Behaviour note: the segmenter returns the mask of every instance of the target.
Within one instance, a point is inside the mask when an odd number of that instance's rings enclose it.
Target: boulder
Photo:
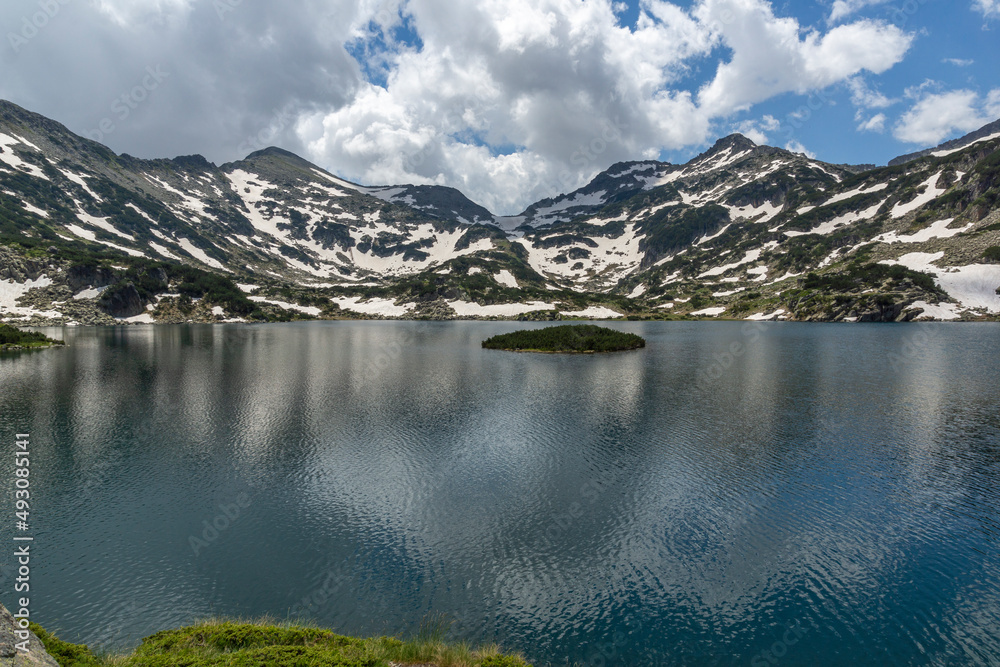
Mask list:
[[[23,639],[15,635],[15,621],[12,614],[0,603],[0,663],[14,667],[59,667],[58,663],[47,652],[38,637],[32,632],[28,631],[28,643],[26,652],[18,649],[17,644],[22,643]]]
[[[133,317],[146,312],[145,304],[135,287],[130,281],[108,288],[101,296],[98,303],[100,309],[113,317],[120,319]]]

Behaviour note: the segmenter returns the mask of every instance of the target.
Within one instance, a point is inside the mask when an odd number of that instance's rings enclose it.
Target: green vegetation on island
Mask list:
[[[388,637],[358,638],[342,636],[325,629],[289,624],[211,620],[194,626],[159,632],[144,639],[134,652],[126,655],[96,654],[85,646],[66,643],[34,623],[30,628],[43,643],[47,652],[63,667],[264,667],[389,667],[390,663],[409,665],[434,665],[438,667],[532,667],[519,656],[502,654],[496,645],[474,649],[465,644],[449,644],[442,640],[448,625],[439,623],[408,642]]]
[[[36,332],[23,331],[7,324],[0,324],[0,350],[36,349],[54,346],[65,345],[62,341],[55,340],[47,337],[40,333]]]
[[[593,325],[567,325],[520,331],[495,336],[481,343],[483,348],[497,350],[553,353],[602,353],[640,349],[645,347],[646,341],[639,336]]]

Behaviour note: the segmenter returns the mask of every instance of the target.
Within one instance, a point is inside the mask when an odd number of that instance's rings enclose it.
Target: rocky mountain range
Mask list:
[[[118,154],[50,120],[5,101],[0,106],[0,320],[24,324],[275,320],[346,317],[566,319],[577,317],[784,319],[806,321],[984,320],[1000,317],[1000,120],[963,139],[874,168],[834,165],[730,135],[685,165],[649,161],[614,164],[579,190],[530,205],[520,216],[498,217],[454,189],[427,185],[364,186],[346,181],[287,151],[272,147],[219,167],[198,156],[149,161]]]

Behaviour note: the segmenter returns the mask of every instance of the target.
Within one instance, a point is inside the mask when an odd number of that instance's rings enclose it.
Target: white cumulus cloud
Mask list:
[[[880,113],[864,121],[857,127],[859,131],[880,133],[884,132],[887,120],[887,115]]]
[[[828,21],[832,23],[840,21],[855,13],[864,9],[870,6],[884,4],[890,0],[836,0],[833,4]]]
[[[742,134],[758,145],[766,145],[769,141],[768,132],[772,132],[780,128],[781,123],[774,117],[770,115],[765,115],[759,120],[748,120],[740,122],[733,130]]]
[[[191,0],[96,0],[95,7],[118,24],[123,27],[151,21],[159,22],[169,19],[183,18],[191,9]]]
[[[358,38],[366,53],[381,47],[386,80],[361,84],[345,106],[316,110],[301,117],[295,129],[310,158],[346,177],[369,184],[432,183],[453,185],[498,214],[518,213],[530,202],[578,187],[616,160],[658,157],[659,152],[701,144],[710,138],[715,123],[781,93],[816,91],[865,72],[881,73],[902,60],[914,38],[893,25],[867,20],[838,26],[826,32],[803,28],[795,18],[779,18],[766,0],[702,0],[689,10],[662,0],[640,0],[641,14],[633,29],[619,25],[620,4],[606,0],[403,0],[397,5],[421,43],[419,50],[398,44],[382,29],[363,31]],[[697,62],[721,48],[725,59],[698,90],[685,83]],[[744,133],[758,141],[773,129],[764,118]]]
[[[795,18],[776,18],[770,3],[759,0],[707,0],[694,11],[704,23],[715,26],[720,39],[734,52],[731,61],[720,65],[714,80],[699,92],[699,103],[711,114],[724,115],[786,92],[805,92],[824,88],[864,71],[880,74],[900,62],[912,43],[913,37],[895,26],[876,21],[864,20],[836,27],[822,35],[816,31],[805,32]]]
[[[848,83],[850,89],[852,94],[852,103],[860,109],[884,109],[893,105],[896,101],[891,99],[876,89],[871,87],[862,77],[854,77]]]
[[[993,18],[1000,17],[1000,0],[974,0],[973,5],[974,9],[982,13],[985,18]]]
[[[785,149],[794,153],[802,154],[811,159],[817,158],[816,154],[810,151],[800,142],[796,141],[793,141],[786,144]]]
[[[996,119],[1000,112],[1000,89],[992,90],[985,97],[974,91],[965,89],[935,93],[922,93],[913,107],[903,115],[894,129],[893,135],[901,141],[928,146],[937,145],[957,132],[971,132]],[[927,91],[927,86],[919,89],[910,91],[910,95],[919,95],[919,91]]]

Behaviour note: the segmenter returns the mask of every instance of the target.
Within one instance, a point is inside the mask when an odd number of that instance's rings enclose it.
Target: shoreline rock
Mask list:
[[[60,667],[55,659],[47,652],[39,639],[32,631],[16,629],[14,616],[0,603],[0,658],[4,665],[10,665],[14,667]],[[28,652],[17,649],[17,644],[24,641],[15,635],[15,630],[28,633]]]

